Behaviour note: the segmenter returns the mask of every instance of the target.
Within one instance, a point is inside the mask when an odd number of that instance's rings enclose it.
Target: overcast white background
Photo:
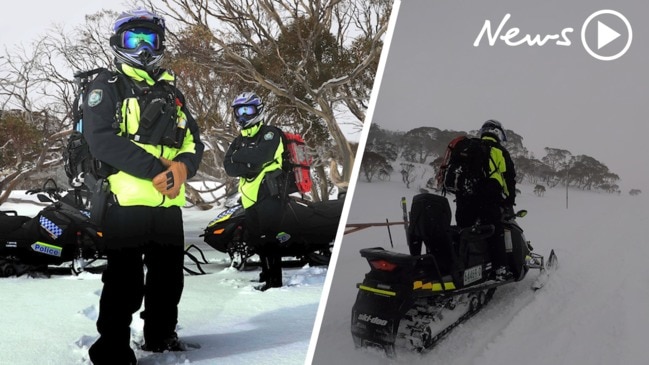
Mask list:
[[[67,31],[71,31],[74,27],[83,23],[85,15],[93,14],[103,9],[121,11],[131,8],[125,2],[105,0],[71,0],[59,1],[37,0],[22,0],[4,3],[2,20],[0,24],[0,44],[4,50],[6,48],[11,51],[14,47],[21,45],[28,46],[39,38],[45,36],[52,31],[54,24],[63,26]]]
[[[573,155],[588,154],[604,163],[623,180],[619,183],[625,195],[631,187],[649,191],[648,143],[649,85],[649,3],[626,0],[563,1],[559,0],[537,1],[487,1],[410,0],[402,2],[380,87],[372,122],[389,129],[406,130],[422,126],[459,130],[476,130],[489,118],[498,119],[508,128],[523,136],[525,145],[539,158],[545,156],[544,147],[567,148]],[[581,26],[589,15],[601,9],[614,9],[626,16],[633,28],[633,41],[627,53],[617,60],[607,62],[596,60],[585,51],[580,40]],[[494,30],[507,13],[512,15],[502,33],[513,27],[519,28],[521,34],[542,35],[559,33],[568,26],[575,29],[570,35],[571,47],[560,47],[551,41],[541,47],[524,45],[512,48],[500,41],[493,47],[487,46],[485,39],[477,49],[473,44],[486,20],[490,20]],[[622,36],[607,47],[615,48],[627,40]],[[620,32],[619,24],[611,19],[603,20]]]

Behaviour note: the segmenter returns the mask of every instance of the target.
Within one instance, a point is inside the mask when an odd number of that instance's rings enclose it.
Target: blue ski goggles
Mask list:
[[[257,106],[253,105],[242,105],[234,108],[234,112],[236,117],[240,117],[244,115],[255,115],[259,112]]]
[[[134,49],[138,48],[141,44],[147,45],[153,49],[157,51],[160,47],[160,38],[158,33],[150,29],[146,28],[133,28],[124,31],[122,35],[122,44],[123,48],[128,49]]]

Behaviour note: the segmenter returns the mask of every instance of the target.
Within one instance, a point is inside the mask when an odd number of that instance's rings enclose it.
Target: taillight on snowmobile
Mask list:
[[[384,260],[371,260],[373,261],[369,261],[370,264],[374,269],[378,270],[391,272],[392,271],[397,267],[397,265],[388,261]]]

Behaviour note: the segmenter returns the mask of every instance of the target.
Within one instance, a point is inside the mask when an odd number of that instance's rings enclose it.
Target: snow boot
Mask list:
[[[262,258],[262,272],[260,275],[260,281],[263,277],[265,284],[257,286],[254,288],[261,291],[265,291],[272,288],[282,287],[282,277],[281,256],[266,256]]]
[[[120,348],[115,347],[108,344],[100,338],[89,348],[88,353],[90,360],[93,365],[137,365],[137,359],[134,352],[130,347]]]
[[[282,284],[282,280],[276,280],[270,279],[272,280],[267,281],[263,284],[255,287],[255,289],[263,292],[271,288],[278,288],[283,286]]]
[[[177,334],[174,333],[173,335],[167,338],[163,339],[146,340],[144,344],[140,348],[145,351],[160,353],[167,351],[173,352],[184,351],[188,351],[188,346],[182,341],[178,339]]]
[[[494,271],[495,275],[495,279],[499,281],[505,281],[510,279],[513,277],[513,273],[511,272],[507,266],[500,266]]]

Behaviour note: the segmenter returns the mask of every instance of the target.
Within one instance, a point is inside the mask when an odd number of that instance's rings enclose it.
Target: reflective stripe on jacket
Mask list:
[[[490,149],[490,159],[489,164],[490,168],[489,171],[490,175],[489,177],[496,180],[502,188],[505,196],[509,196],[509,189],[505,180],[504,175],[507,171],[507,167],[505,158],[501,149],[492,146]],[[481,139],[493,142],[493,143],[497,143],[496,139],[489,136],[485,136]]]

